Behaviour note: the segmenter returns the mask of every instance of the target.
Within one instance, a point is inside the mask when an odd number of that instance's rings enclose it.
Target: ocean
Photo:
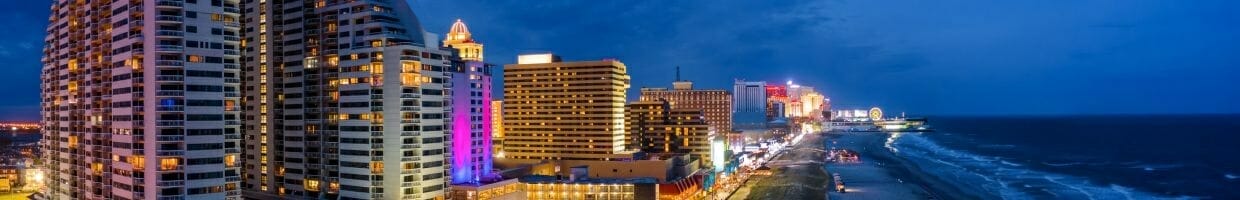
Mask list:
[[[930,133],[892,133],[885,146],[896,154],[914,164],[922,171],[966,192],[984,194],[981,198],[1024,199],[1240,199],[1240,115],[1155,115],[1143,116],[1127,115],[1121,116],[1018,117],[930,117],[929,123],[938,131]]]

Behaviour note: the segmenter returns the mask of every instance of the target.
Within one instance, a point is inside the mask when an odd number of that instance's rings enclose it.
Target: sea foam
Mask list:
[[[1003,199],[1031,199],[1054,198],[1081,199],[1165,199],[1154,194],[1119,185],[1099,185],[1086,178],[1036,170],[1012,161],[1008,158],[978,155],[972,152],[947,148],[921,134],[904,134],[896,137],[890,137],[884,146],[888,149],[914,163],[929,174],[968,191],[978,191],[995,195]],[[1082,163],[1044,163],[1044,165],[1060,167],[1084,164]],[[1145,165],[1151,168],[1161,168],[1178,167],[1173,165]],[[1233,175],[1229,179],[1240,178]]]

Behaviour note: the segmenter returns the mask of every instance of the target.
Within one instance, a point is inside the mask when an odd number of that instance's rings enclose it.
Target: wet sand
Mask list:
[[[829,148],[849,149],[860,153],[862,163],[850,164],[829,163],[826,167],[829,173],[839,173],[847,188],[846,193],[840,193],[833,191],[828,193],[830,199],[982,199],[978,196],[973,196],[941,181],[937,178],[921,172],[915,165],[900,157],[884,147],[888,133],[874,133],[834,133],[828,134],[826,143]]]

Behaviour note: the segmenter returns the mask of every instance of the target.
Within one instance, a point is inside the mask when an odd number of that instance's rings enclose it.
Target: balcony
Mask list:
[[[155,96],[165,97],[169,97],[184,96],[184,91],[168,91],[164,90],[166,91],[157,91],[157,95]]]
[[[157,120],[157,126],[184,126],[185,121],[181,120]]]
[[[178,67],[182,67],[184,66],[184,62],[179,60],[157,60],[156,62],[156,66],[163,66]]]
[[[160,156],[180,156],[184,155],[184,151],[182,150],[157,150],[157,155]]]
[[[157,77],[157,81],[162,81],[160,82],[167,81],[184,81],[184,76],[180,75],[158,75]]]
[[[157,136],[157,141],[184,141],[184,136]]]
[[[408,131],[404,131],[406,132],[401,132],[401,136],[420,136],[420,133],[416,132]]]
[[[239,65],[233,64],[225,64],[224,67],[226,69],[239,69]]]
[[[158,52],[171,53],[178,53],[183,52],[184,48],[183,46],[177,45],[157,45],[156,49]]]
[[[184,106],[178,105],[162,105],[157,107],[157,111],[184,111]]]
[[[224,81],[226,83],[240,83],[240,79],[236,78],[225,78]]]
[[[156,6],[160,8],[183,8],[183,1],[181,0],[161,0],[157,1]]]
[[[240,28],[240,24],[238,22],[232,21],[225,21],[227,22],[222,22],[225,27],[236,28]]]
[[[182,23],[183,21],[183,17],[179,16],[165,15],[160,15],[156,17],[156,22],[167,23]]]
[[[175,37],[177,38],[184,37],[184,32],[179,30],[157,30],[155,34],[159,37],[170,37],[168,38]]]
[[[420,98],[420,95],[418,94],[403,94],[399,97],[402,98]]]
[[[400,147],[402,147],[402,149],[415,149],[420,148],[420,145],[416,144],[404,144]]]
[[[185,181],[181,181],[177,180],[179,181],[161,181],[157,183],[157,185],[162,187],[171,186],[181,186],[185,185]]]
[[[421,110],[420,107],[410,106],[402,106],[401,109],[401,111],[419,111]]]
[[[225,55],[231,55],[235,56],[239,55],[239,52],[235,50],[225,50],[223,51]]]

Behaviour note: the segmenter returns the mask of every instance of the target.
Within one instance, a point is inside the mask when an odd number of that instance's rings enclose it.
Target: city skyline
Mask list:
[[[717,0],[614,2],[545,1],[323,0],[47,0],[0,7],[18,21],[0,32],[0,60],[11,60],[0,89],[10,94],[0,102],[0,197],[20,196],[42,200],[77,199],[341,199],[509,200],[530,199],[650,199],[673,200],[807,199],[1186,198],[1228,198],[1240,179],[1236,143],[1229,131],[1240,127],[1240,90],[1236,90],[1240,47],[1240,15],[1223,8],[1240,7],[1240,2],[1108,2],[1097,0],[1040,3],[967,0],[890,4],[856,0],[764,2]],[[36,78],[33,94],[26,94],[26,78]]]
[[[686,73],[685,79],[697,82],[700,88],[727,88],[733,78],[782,82],[788,80],[818,87],[838,105],[882,106],[890,110],[935,115],[968,114],[993,115],[1013,114],[1240,113],[1240,105],[1228,103],[1240,100],[1240,91],[1212,90],[1211,86],[1240,84],[1226,75],[1237,73],[1236,58],[1218,52],[1234,52],[1240,45],[1226,37],[1239,32],[1235,28],[1212,25],[1236,23],[1236,17],[1220,8],[1235,7],[1236,1],[1174,2],[1175,6],[1161,6],[1149,3],[1111,5],[1100,2],[1062,3],[1040,6],[1010,3],[960,1],[920,9],[915,5],[898,5],[890,7],[908,13],[874,12],[880,5],[858,2],[819,3],[796,1],[778,5],[720,4],[691,9],[687,7],[697,2],[656,2],[584,4],[561,1],[526,3],[485,1],[455,2],[437,1],[415,1],[410,4],[423,20],[430,32],[443,34],[457,18],[470,23],[476,32],[520,33],[479,36],[493,46],[490,63],[513,64],[516,53],[554,51],[571,60],[618,58],[631,62],[635,76],[634,87],[664,87],[674,78],[666,73],[679,64]],[[15,28],[0,31],[0,57],[12,64],[0,78],[11,81],[0,89],[18,94],[0,100],[0,120],[36,120],[38,60],[48,1],[19,1],[0,9],[11,16],[3,21]],[[593,18],[558,18],[553,12],[620,12],[621,16]],[[932,14],[962,11],[960,6],[973,4],[995,6],[1011,14],[976,11],[944,16]],[[736,36],[700,32],[719,20],[733,20],[736,26],[719,28]],[[763,44],[751,49],[728,50],[712,55],[722,44]],[[744,6],[752,12],[720,15],[715,20],[701,17]],[[981,24],[976,17],[1004,17],[1005,25]],[[600,42],[615,48],[590,49],[573,43]],[[462,10],[493,10],[506,5],[514,11],[481,12],[455,12]],[[605,28],[613,33],[581,34],[595,30],[581,27]],[[675,23],[665,23],[654,15],[680,19]],[[965,71],[984,72],[993,76],[978,76]],[[1015,29],[1040,35],[1007,31]],[[1125,86],[1132,89],[1106,90]],[[1157,49],[1176,49],[1166,53]]]

